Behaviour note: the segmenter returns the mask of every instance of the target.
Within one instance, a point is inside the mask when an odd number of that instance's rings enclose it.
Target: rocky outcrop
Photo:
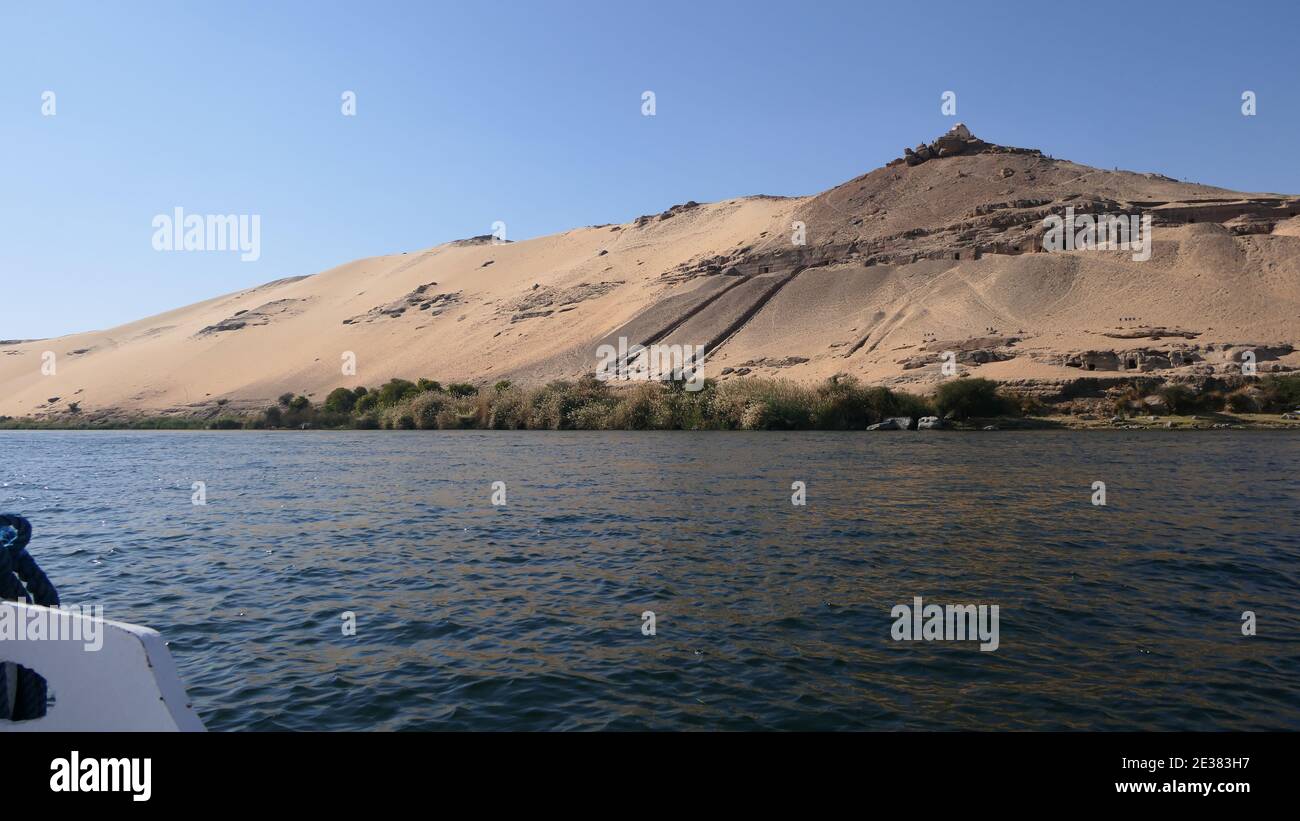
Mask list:
[[[869,426],[865,429],[871,431],[878,430],[886,430],[890,431],[915,429],[914,419],[911,416],[887,418],[878,423]]]
[[[535,286],[522,296],[506,302],[499,310],[500,313],[511,313],[511,323],[525,319],[545,317],[554,313],[566,311],[585,301],[603,296],[624,284],[623,280],[592,283],[583,282],[568,288],[539,287]]]
[[[1188,339],[1194,339],[1201,335],[1201,332],[1175,328],[1160,327],[1124,328],[1101,332],[1103,336],[1119,339],[1132,339],[1145,338],[1158,339],[1168,337],[1178,337]]]
[[[654,220],[663,221],[700,206],[698,202],[692,200],[685,203],[671,206],[670,208],[656,215],[642,215],[633,222],[636,227],[642,227],[650,222]]]
[[[1037,155],[1041,156],[1041,152],[1034,149],[1011,148],[988,143],[973,136],[965,124],[959,123],[930,144],[920,143],[914,148],[905,148],[903,156],[888,163],[887,168],[899,165],[915,166],[931,160],[956,156],[986,153],[1017,153]]]
[[[1241,343],[1212,343],[1204,345],[1184,345],[1168,348],[1093,349],[1060,353],[1035,353],[1032,358],[1046,364],[1075,368],[1087,371],[1120,372],[1149,372],[1182,369],[1202,370],[1206,373],[1230,373],[1241,370],[1244,351],[1253,351],[1259,372],[1279,372],[1288,369],[1276,360],[1294,351],[1294,347],[1288,343],[1255,344]]]
[[[231,316],[213,325],[206,326],[196,333],[195,337],[202,337],[220,333],[236,331],[249,327],[263,326],[271,323],[275,318],[286,315],[295,315],[303,311],[306,300],[292,299],[282,299],[269,302],[254,309],[238,311]]]
[[[452,241],[448,244],[454,247],[466,247],[499,244],[505,244],[513,241],[498,238],[495,234],[485,234]]]
[[[1018,336],[989,336],[958,340],[933,341],[926,343],[918,354],[896,361],[906,370],[912,370],[941,362],[944,354],[950,352],[954,354],[954,358],[957,363],[973,366],[1012,359],[1017,356],[1017,352],[1009,349],[1021,340]]]
[[[437,316],[453,305],[461,301],[461,292],[429,294],[429,289],[437,285],[436,281],[418,287],[394,302],[373,308],[365,314],[342,320],[344,325],[373,322],[378,319],[402,317],[409,309],[415,308],[421,311],[427,311],[429,316]]]
[[[810,359],[800,356],[787,356],[789,357],[775,358],[764,357],[739,363],[749,369],[762,367],[779,369],[807,363]]]

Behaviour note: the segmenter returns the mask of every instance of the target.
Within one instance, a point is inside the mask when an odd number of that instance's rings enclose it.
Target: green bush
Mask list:
[[[357,398],[353,408],[353,412],[358,415],[365,415],[378,409],[379,405],[379,392],[368,392]]]
[[[446,402],[444,395],[431,391],[420,394],[409,400],[406,406],[416,425],[420,429],[428,430],[437,429],[438,425],[437,419]]]
[[[1179,415],[1194,413],[1197,409],[1198,402],[1196,394],[1188,387],[1181,384],[1172,383],[1164,385],[1156,393],[1163,401],[1169,413]]]
[[[808,428],[813,426],[812,415],[817,396],[812,390],[784,380],[754,379],[729,381],[720,384],[714,392],[708,405],[709,418],[713,427],[725,429],[779,429],[784,430]]]
[[[618,391],[618,396],[610,401],[588,401],[573,414],[573,427],[581,429],[647,430],[669,428],[673,426],[672,402],[661,385],[654,383],[637,383]]]
[[[331,392],[326,398],[322,406],[327,412],[349,414],[353,410],[358,398],[354,391],[341,387]]]
[[[1234,413],[1253,413],[1261,410],[1261,404],[1254,394],[1248,389],[1239,389],[1230,393],[1226,397],[1222,397],[1222,407]]]
[[[607,385],[590,374],[575,382],[556,381],[528,394],[528,420],[527,427],[535,429],[572,429],[576,427],[574,416],[579,409],[592,404],[606,404],[611,401],[612,395]]]
[[[1274,410],[1289,411],[1300,408],[1300,373],[1282,376],[1270,376],[1263,380],[1261,386],[1267,406]]]
[[[700,389],[695,391],[680,390],[673,393],[669,412],[672,418],[674,428],[685,430],[699,430],[712,429],[720,427],[714,416],[718,385],[717,381],[705,379]]]
[[[846,430],[861,429],[879,419],[872,419],[872,410],[868,404],[866,393],[860,386],[856,379],[847,378],[829,380],[818,390],[815,405],[812,411],[812,423],[817,429],[834,430]]]
[[[378,390],[377,403],[379,407],[384,408],[393,407],[405,399],[416,395],[422,392],[416,384],[407,380],[394,378],[384,385]]]
[[[524,391],[514,388],[510,388],[498,392],[493,399],[486,424],[488,428],[501,430],[526,429],[530,426],[530,401]]]
[[[480,426],[480,404],[468,397],[461,397],[445,404],[437,413],[436,420],[438,429],[453,429],[474,428]]]
[[[936,391],[934,405],[940,416],[957,419],[994,417],[1008,412],[1007,404],[998,393],[996,382],[987,379],[966,377],[943,382]]]

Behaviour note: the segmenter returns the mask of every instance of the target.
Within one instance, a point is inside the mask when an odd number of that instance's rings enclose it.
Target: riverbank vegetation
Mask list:
[[[38,419],[0,419],[0,428],[117,429],[319,429],[406,430],[461,429],[546,430],[861,430],[890,418],[936,416],[947,426],[974,427],[990,423],[1026,427],[1068,426],[1075,420],[1120,422],[1124,420],[1288,412],[1300,406],[1300,375],[1270,376],[1245,385],[1194,390],[1185,384],[1140,380],[1074,396],[1068,391],[1050,402],[986,379],[967,377],[943,382],[931,396],[863,384],[850,377],[839,377],[812,387],[774,379],[705,380],[701,391],[686,391],[681,383],[610,384],[591,377],[527,388],[504,381],[482,388],[471,384],[395,379],[376,387],[337,388],[318,402],[305,395],[283,394],[274,405],[259,411],[230,411],[224,401],[203,413],[135,417],[77,410]]]

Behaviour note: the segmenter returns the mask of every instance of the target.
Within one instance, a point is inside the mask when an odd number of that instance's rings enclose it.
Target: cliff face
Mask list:
[[[724,379],[760,374],[813,382],[841,373],[923,389],[940,378],[939,361],[949,351],[965,373],[1046,386],[1076,377],[1163,374],[1189,378],[1240,370],[1243,351],[1251,350],[1262,373],[1300,366],[1300,198],[1231,192],[1149,174],[1101,170],[978,139],[961,126],[875,170],[812,197],[754,197],[709,204],[688,203],[621,225],[593,227],[506,245],[479,237],[418,252],[358,260],[315,275],[283,280],[106,331],[32,342],[0,343],[0,415],[39,415],[79,407],[161,411],[214,405],[257,406],[288,390],[322,396],[336,386],[374,385],[394,376],[490,382],[573,378],[594,370],[597,346],[605,343],[706,345],[705,376]],[[1150,258],[1138,262],[1128,250],[1043,251],[1044,219],[1068,214],[1151,217]],[[356,375],[341,372],[349,353],[356,361]]]

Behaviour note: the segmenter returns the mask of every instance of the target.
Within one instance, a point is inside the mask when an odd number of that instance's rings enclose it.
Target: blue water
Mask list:
[[[104,605],[107,617],[153,626],[165,636],[201,719],[213,730],[476,729],[1300,729],[1300,479],[1300,437],[1273,432],[721,433],[465,432],[0,432],[0,509],[26,514],[36,526],[31,549],[70,603]],[[890,609],[916,596],[937,604],[998,604],[1000,647],[985,653],[973,642],[895,642]],[[793,481],[807,483],[807,506],[791,505]],[[1258,635],[1242,636],[1242,612],[1256,612]],[[1092,505],[1092,482],[1106,482],[1107,506]],[[657,635],[643,636],[641,613],[655,611]],[[490,504],[495,481],[506,482],[507,505]],[[206,482],[207,505],[192,505],[193,482]],[[342,612],[356,613],[356,636],[342,635]]]

